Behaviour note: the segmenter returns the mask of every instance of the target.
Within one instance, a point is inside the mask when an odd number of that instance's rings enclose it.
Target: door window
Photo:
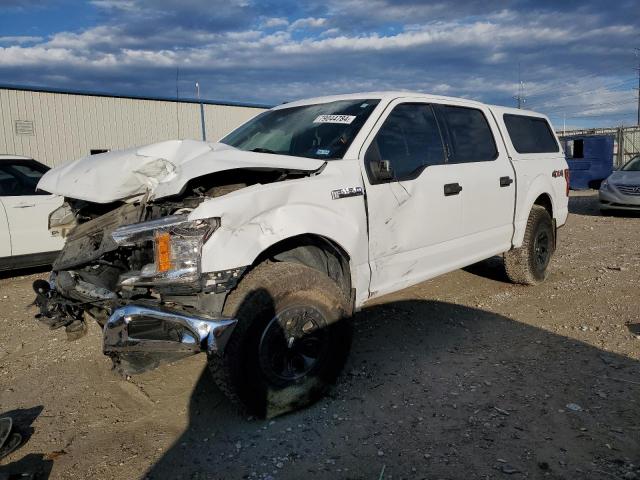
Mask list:
[[[17,194],[15,192],[21,191],[22,187],[20,183],[16,177],[8,172],[0,168],[0,196],[12,196]]]
[[[22,161],[14,163],[4,162],[0,166],[0,196],[22,196],[29,195],[46,194],[46,192],[36,191],[36,187],[43,174],[47,171],[47,167],[32,161]]]
[[[380,163],[387,160],[390,164],[393,180],[405,180],[416,178],[423,169],[431,165],[439,165],[444,163],[445,158],[442,140],[434,113],[430,105],[407,103],[396,106],[386,119],[367,151],[365,156],[365,160],[372,183],[382,183],[378,174]]]
[[[448,163],[460,163],[490,161],[497,159],[497,147],[489,125],[484,114],[478,109],[454,106],[441,105],[436,108],[444,123],[449,148]]]

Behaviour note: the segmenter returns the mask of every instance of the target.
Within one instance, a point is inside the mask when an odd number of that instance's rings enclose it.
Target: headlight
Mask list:
[[[121,227],[113,231],[111,235],[116,244],[123,246],[132,246],[152,242],[154,253],[154,262],[143,266],[140,272],[132,272],[120,278],[120,285],[149,285],[183,283],[190,283],[200,280],[200,258],[202,244],[206,241],[219,225],[219,218],[214,218],[189,221],[186,215],[173,215],[159,219]]]
[[[48,228],[52,236],[58,236],[65,238],[67,235],[77,224],[76,216],[70,205],[66,201],[62,205],[50,213],[48,219]]]
[[[600,186],[600,189],[608,189],[609,185],[608,179],[604,179],[606,180],[603,180]]]

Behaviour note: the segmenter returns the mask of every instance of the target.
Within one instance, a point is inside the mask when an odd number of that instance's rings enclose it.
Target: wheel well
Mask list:
[[[351,298],[351,277],[349,256],[341,247],[334,242],[322,236],[309,234],[302,234],[276,243],[260,254],[253,263],[252,267],[268,260],[282,262],[293,262],[302,264],[323,272],[336,282],[348,298]]]
[[[534,203],[534,205],[538,205],[544,207],[547,211],[552,219],[554,218],[553,211],[553,209],[551,199],[549,195],[545,193],[544,193],[537,197],[537,198]]]

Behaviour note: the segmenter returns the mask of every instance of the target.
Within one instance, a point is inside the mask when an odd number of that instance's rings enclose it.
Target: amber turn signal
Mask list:
[[[155,234],[155,251],[157,270],[159,272],[164,272],[170,270],[171,266],[171,257],[170,234],[165,232],[161,232]]]

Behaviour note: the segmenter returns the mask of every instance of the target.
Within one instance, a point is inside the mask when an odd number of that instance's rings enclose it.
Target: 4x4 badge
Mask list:
[[[348,187],[346,188],[339,189],[331,191],[331,195],[333,200],[350,197],[364,195],[363,187]]]

